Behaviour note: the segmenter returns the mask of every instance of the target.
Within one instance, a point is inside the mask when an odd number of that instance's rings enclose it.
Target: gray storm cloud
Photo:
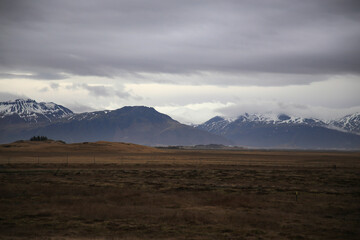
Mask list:
[[[201,72],[213,72],[229,74],[256,73],[307,75],[360,74],[360,7],[358,1],[342,0],[317,0],[291,1],[287,0],[237,1],[182,1],[138,0],[126,1],[104,0],[100,1],[8,0],[1,0],[0,5],[0,77],[14,78],[18,74],[25,78],[38,79],[63,79],[69,75],[115,77],[122,74],[155,73],[193,74]],[[293,83],[320,81],[318,77],[303,79],[299,77]],[[228,84],[225,79],[213,80],[212,84]],[[93,89],[89,91],[102,95],[101,89]],[[232,79],[230,84],[236,84],[236,80]],[[286,78],[280,82],[286,85]]]

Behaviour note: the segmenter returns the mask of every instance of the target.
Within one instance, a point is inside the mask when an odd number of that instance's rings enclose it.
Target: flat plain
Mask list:
[[[236,150],[193,150],[159,149],[131,144],[102,142],[92,143],[66,144],[59,142],[22,142],[0,145],[0,239],[7,239],[360,239],[360,152],[353,152]]]

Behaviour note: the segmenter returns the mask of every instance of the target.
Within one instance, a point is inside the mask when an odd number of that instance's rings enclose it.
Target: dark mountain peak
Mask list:
[[[126,112],[143,113],[155,113],[153,114],[159,113],[160,115],[160,113],[156,111],[153,107],[141,106],[125,106],[119,109],[116,110]]]
[[[285,121],[291,119],[291,117],[285,114],[280,114],[279,113],[278,118],[280,121]]]
[[[149,121],[156,122],[156,121],[160,122],[169,121],[175,121],[170,117],[157,111],[153,107],[139,106],[127,106],[114,110],[108,110],[91,112],[87,112],[70,116],[67,120],[74,120],[81,121],[85,120],[88,121],[98,119],[98,120],[105,119],[122,122],[125,121],[129,124],[134,121],[143,121],[141,122]]]
[[[121,109],[125,109],[140,110],[156,110],[152,107],[144,106],[125,106]]]
[[[169,121],[167,120],[176,121],[167,115],[161,113],[156,110],[152,107],[140,106],[126,106],[124,107],[113,111],[110,113],[117,115],[126,116],[130,117],[134,119],[146,119],[150,121]]]

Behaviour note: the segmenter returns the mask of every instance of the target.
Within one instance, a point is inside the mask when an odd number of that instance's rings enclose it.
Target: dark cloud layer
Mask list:
[[[14,73],[32,73],[21,77],[41,79],[64,79],[69,74],[88,76],[98,76],[113,77],[123,74],[134,74],[143,72],[188,74],[197,72],[248,73],[325,74],[360,74],[360,1],[342,0],[313,0],[293,1],[285,0],[239,1],[201,0],[195,1],[155,0],[151,1],[141,0],[122,1],[114,0],[59,1],[53,0],[1,0],[0,5],[0,70],[2,78],[15,77]],[[101,89],[87,89],[100,97],[103,93]]]

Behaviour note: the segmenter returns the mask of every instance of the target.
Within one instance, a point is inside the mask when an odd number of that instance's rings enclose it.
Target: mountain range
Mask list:
[[[54,103],[37,102],[30,99],[18,99],[14,101],[0,102],[0,143],[6,143],[22,139],[28,139],[35,135],[43,135],[53,139],[60,139],[68,142],[105,141],[128,142],[152,146],[214,144],[231,145],[262,148],[286,148],[317,149],[360,149],[360,114],[356,113],[336,120],[324,121],[314,118],[306,118],[290,116],[283,114],[247,114],[241,115],[235,119],[227,119],[223,117],[217,116],[197,126],[190,126],[182,124],[168,116],[157,111],[153,108],[144,106],[124,107],[120,109],[81,113],[73,113],[70,109]]]
[[[30,99],[16,99],[18,100],[0,103],[0,143],[15,141],[21,139],[28,139],[36,135],[42,135],[52,139],[60,139],[71,143],[76,142],[101,141],[127,142],[148,145],[185,145],[208,144],[214,143],[219,144],[231,144],[231,142],[220,136],[179,123],[168,116],[158,112],[153,108],[141,106],[129,107],[124,107],[116,110],[108,111],[109,110],[77,114],[62,106],[54,103],[39,103]]]

